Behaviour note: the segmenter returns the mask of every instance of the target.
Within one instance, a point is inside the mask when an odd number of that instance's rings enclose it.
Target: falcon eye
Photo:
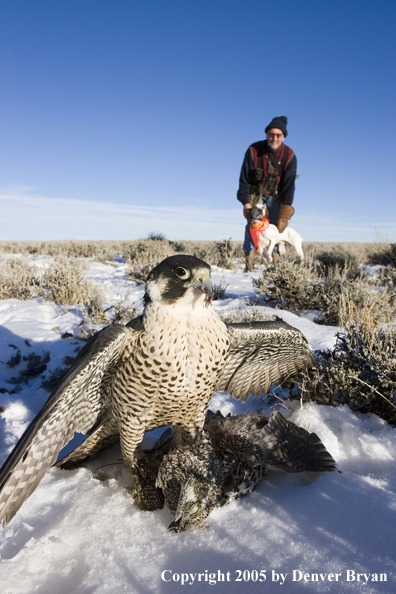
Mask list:
[[[191,272],[182,267],[177,267],[175,270],[175,272],[176,276],[182,280],[186,280],[190,278],[191,274]]]

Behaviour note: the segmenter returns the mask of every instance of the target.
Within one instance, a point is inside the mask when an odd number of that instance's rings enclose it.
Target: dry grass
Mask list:
[[[62,257],[46,270],[41,278],[41,294],[44,299],[48,300],[60,305],[86,304],[95,301],[99,301],[101,297],[99,287],[92,281],[87,281],[85,274],[87,266],[84,261],[75,259],[69,259]]]
[[[92,281],[87,281],[85,273],[88,265],[82,260],[61,257],[43,272],[39,272],[38,268],[34,265],[21,258],[9,258],[0,263],[0,299],[14,298],[25,300],[37,297],[53,302],[59,305],[70,305],[83,304],[87,306],[88,315],[97,316],[102,313],[102,306],[103,296],[99,287]]]
[[[225,312],[220,315],[221,319],[226,323],[238,323],[242,322],[265,321],[273,321],[276,317],[265,312],[261,306],[248,306],[243,308],[236,308],[230,311]]]
[[[296,310],[299,309],[314,309],[311,297],[314,280],[317,278],[310,264],[304,263],[301,264],[289,259],[284,259],[275,264],[271,265],[268,269],[264,271],[261,277],[253,278],[253,285],[257,294],[264,296],[267,305],[276,308]]]
[[[323,316],[322,321],[327,324],[342,325],[345,315],[345,303],[353,303],[358,311],[370,310],[374,314],[378,316],[380,321],[386,321],[391,318],[394,312],[394,292],[390,286],[383,287],[373,286],[369,278],[359,269],[354,260],[346,258],[340,263],[337,255],[335,266],[328,257],[317,261],[312,255],[303,263],[290,259],[284,259],[267,269],[261,277],[253,280],[256,292],[262,295],[266,301],[267,305],[277,308],[292,310],[319,310]],[[353,268],[348,268],[348,262],[352,262]],[[327,271],[323,277],[323,269]]]
[[[83,258],[88,257],[101,262],[110,261],[117,257],[127,258],[129,254],[133,253],[137,245],[149,241],[169,242],[175,253],[183,253],[194,254],[206,260],[210,263],[227,267],[227,262],[232,267],[231,260],[237,258],[243,258],[242,241],[224,240],[220,242],[206,241],[185,241],[181,242],[169,241],[162,235],[153,233],[145,239],[110,241],[75,241],[71,240],[63,241],[34,241],[30,242],[22,241],[0,241],[0,252],[20,254],[62,256]],[[304,242],[304,251],[315,255],[323,253],[345,252],[359,263],[372,263],[395,264],[396,245],[385,242],[378,241],[373,243]]]
[[[61,256],[66,257],[92,258],[98,261],[105,261],[112,260],[119,255],[127,242],[113,241],[70,241],[24,242],[20,241],[10,242],[0,242],[0,251],[8,253],[18,253],[28,255],[35,255],[39,256],[48,255],[55,257]]]
[[[348,277],[360,277],[360,266],[361,262],[357,254],[347,250],[344,246],[340,245],[339,246],[335,246],[331,249],[324,249],[312,251],[310,255],[315,264],[318,274],[325,277],[330,276],[334,276],[334,271],[348,271]]]
[[[378,244],[369,252],[368,257],[368,262],[371,264],[375,264],[395,266],[396,264],[396,244],[391,244],[387,243],[385,244]]]
[[[16,298],[22,300],[27,300],[37,295],[39,291],[38,271],[34,265],[29,265],[24,259],[18,258],[9,258],[0,264],[0,299]]]
[[[218,257],[219,250],[224,254],[224,244],[230,244],[234,257],[243,257],[242,242],[226,240],[222,242],[200,241],[168,241],[164,236],[157,234],[150,234],[149,238],[124,241],[53,241],[42,242],[8,241],[0,241],[0,252],[27,255],[49,255],[54,257],[61,256],[86,258],[91,258],[98,261],[110,261],[117,257],[127,258],[139,251],[138,245],[141,244],[157,242],[163,245],[168,244],[174,253],[183,253],[194,254],[201,258],[207,254],[209,258]]]
[[[177,253],[170,242],[164,238],[152,239],[141,240],[125,249],[122,255],[126,258],[128,265],[128,272],[134,279],[137,284],[144,284],[151,269],[164,259]]]
[[[340,250],[348,252],[352,257],[357,259],[359,264],[369,263],[369,255],[374,249],[374,251],[378,248],[379,244],[359,242],[304,242],[303,247],[305,253],[313,253],[313,255],[325,252],[332,252],[335,250]]]
[[[365,413],[374,413],[396,426],[396,334],[390,324],[384,327],[372,319],[368,309],[364,315],[353,316],[345,325],[344,331],[337,333],[337,341],[334,349],[316,353],[317,367],[303,374],[298,382],[300,390],[297,397],[304,401],[313,401],[326,405],[347,404],[354,412]]]
[[[221,268],[232,269],[236,267],[237,260],[241,255],[238,250],[238,246],[235,246],[231,240],[225,240],[221,241],[209,243],[207,246],[202,246],[196,255],[206,261],[211,265],[215,265]]]

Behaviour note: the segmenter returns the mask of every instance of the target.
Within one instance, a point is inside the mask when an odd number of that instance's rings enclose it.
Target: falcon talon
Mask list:
[[[178,532],[183,531],[183,528],[180,526],[181,522],[181,518],[172,521],[170,525],[168,527],[168,531],[175,533],[180,533]]]

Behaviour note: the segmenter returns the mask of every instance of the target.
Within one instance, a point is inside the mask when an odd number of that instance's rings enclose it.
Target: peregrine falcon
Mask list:
[[[302,333],[284,322],[267,322],[224,324],[216,314],[211,305],[212,290],[209,265],[197,257],[186,255],[175,255],[164,260],[151,271],[147,279],[143,314],[126,325],[114,324],[102,330],[87,343],[77,356],[69,371],[52,393],[44,406],[21,437],[0,471],[0,523],[5,526],[38,485],[49,467],[55,463],[59,452],[77,432],[87,435],[86,440],[59,464],[63,467],[69,467],[120,439],[123,458],[127,466],[134,468],[136,452],[146,431],[171,424],[175,430],[174,445],[191,442],[204,424],[206,412],[212,394],[217,390],[226,391],[232,396],[245,401],[249,395],[267,394],[274,382],[280,382],[294,373],[314,364],[314,358]]]
[[[174,533],[200,526],[214,508],[225,504],[231,499],[249,494],[256,488],[268,468],[275,468],[289,472],[314,472],[337,471],[336,463],[315,433],[311,433],[287,420],[278,412],[272,413],[270,418],[257,414],[248,414],[223,417],[219,412],[215,415],[208,410],[206,424],[194,442],[171,449],[169,442],[154,450],[146,452],[136,468],[134,494],[142,508],[152,510],[166,506],[175,517],[168,529]]]

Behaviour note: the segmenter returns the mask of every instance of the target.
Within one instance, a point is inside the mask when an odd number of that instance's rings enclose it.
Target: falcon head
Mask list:
[[[187,303],[195,303],[200,300],[207,305],[210,303],[213,291],[210,276],[210,266],[202,260],[194,256],[186,255],[176,255],[167,258],[155,267],[150,273],[147,279],[144,301],[146,305],[151,302],[159,301],[171,304],[181,299]]]

